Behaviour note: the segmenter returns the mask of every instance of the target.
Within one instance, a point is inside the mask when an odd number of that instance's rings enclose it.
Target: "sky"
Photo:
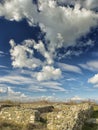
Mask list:
[[[0,3],[0,100],[9,100],[30,101],[38,99],[47,100],[65,101],[69,99],[76,100],[80,100],[93,99],[98,100],[98,0],[1,0]]]

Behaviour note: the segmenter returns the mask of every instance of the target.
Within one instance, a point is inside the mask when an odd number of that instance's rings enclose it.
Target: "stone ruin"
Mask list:
[[[64,105],[61,105],[59,109],[59,106],[54,106],[57,107],[59,110],[57,112],[53,112],[48,114],[47,117],[47,126],[48,130],[82,130],[82,126],[83,126],[85,121],[90,118],[90,117],[93,112],[93,107],[88,104],[83,104],[79,105],[69,105],[65,107]]]
[[[40,112],[37,110],[29,109],[25,108],[27,109],[15,107],[11,107],[9,108],[3,108],[0,113],[0,118],[1,118],[5,121],[15,122],[15,123],[24,125],[25,124],[31,123],[35,123],[35,122],[40,120]]]
[[[85,121],[90,118],[91,114],[92,114],[93,110],[92,106],[86,103],[85,104],[75,105],[69,105],[59,104],[55,104],[52,106],[45,106],[33,108],[28,108],[16,106],[14,107],[5,107],[1,109],[0,114],[0,118],[1,118],[6,121],[14,122],[18,124],[22,124],[24,125],[30,123],[34,124],[35,122],[40,121],[40,116],[42,113],[46,113],[47,115],[47,126],[46,130],[48,129],[49,130],[82,130],[82,126],[83,126]]]

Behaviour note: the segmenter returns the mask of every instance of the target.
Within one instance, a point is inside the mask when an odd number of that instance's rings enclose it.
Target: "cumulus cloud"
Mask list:
[[[39,71],[36,75],[37,80],[39,81],[46,80],[55,79],[55,80],[59,78],[61,75],[61,70],[59,69],[54,68],[53,66],[48,66],[51,64],[53,64],[53,59],[51,55],[50,57],[50,53],[46,50],[44,45],[42,41],[40,41],[37,43],[33,40],[26,40],[21,44],[16,45],[14,41],[12,40],[10,40],[10,42],[11,48],[10,53],[12,57],[12,63],[13,67],[17,67],[21,68],[25,67],[29,68],[33,68],[40,67],[41,65],[42,69],[40,73]],[[46,59],[43,64],[42,61],[40,60],[40,56],[39,58],[35,58],[34,55],[34,49],[36,50]],[[31,49],[32,47],[33,49]]]
[[[32,16],[31,18],[32,14],[34,17],[35,13],[36,9],[35,11],[36,6],[35,8],[34,4],[32,4],[32,0],[27,0],[29,1],[25,0],[4,0],[3,4],[0,4],[0,16],[4,16],[6,20],[7,19],[11,21],[16,20],[14,21],[19,21],[23,19],[23,18],[27,18],[27,20],[30,24],[32,22],[33,24],[34,21]]]
[[[3,98],[7,99],[6,98],[9,100],[11,100],[18,101],[16,100],[21,101],[26,101],[28,99],[28,95],[27,97],[24,93],[14,91],[11,87],[8,87],[7,90],[7,95],[1,98],[5,99]]]
[[[31,68],[35,68],[41,65],[42,64],[42,60],[41,62],[40,58],[35,58],[34,55],[34,49],[37,50],[37,52],[41,52],[40,53],[46,60],[46,64],[51,64],[53,63],[53,59],[51,54],[46,50],[43,42],[41,41],[40,40],[37,44],[33,39],[23,41],[23,43],[21,44],[16,45],[16,44],[13,39],[11,40],[10,41],[11,48],[10,53],[12,57],[12,65],[15,67],[20,67],[20,68],[24,67]],[[33,49],[31,49],[32,47]]]
[[[62,7],[57,5],[55,1],[53,5],[52,3],[52,8],[50,3],[54,1],[52,0],[49,1],[45,0],[40,0],[39,8],[41,7],[40,11],[41,11],[39,15],[39,22],[43,24],[45,26],[46,34],[46,38],[50,40],[51,42],[49,46],[50,46],[50,49],[58,48],[63,46],[68,47],[66,46],[74,45],[76,44],[75,40],[79,38],[83,35],[84,35],[89,32],[91,27],[96,26],[97,24],[98,15],[92,11],[85,9],[86,8],[80,9],[80,5],[75,5],[74,9],[73,9],[69,7]],[[46,18],[48,19],[45,19]]]
[[[13,90],[15,89],[13,88],[15,87],[10,87],[10,86],[6,84],[1,84],[0,82],[0,100],[7,100],[5,99],[12,100],[19,100],[17,101],[21,100],[22,101],[27,99],[29,97],[27,96],[22,92]]]
[[[81,69],[77,66],[63,63],[58,63],[58,65],[61,69],[66,71],[78,73],[82,74],[82,73]]]
[[[50,47],[51,51],[54,51],[55,48],[58,48],[64,46],[75,45],[75,40],[81,36],[89,32],[91,27],[96,26],[97,24],[98,15],[92,11],[84,8],[80,9],[81,5],[81,2],[75,2],[74,9],[71,9],[73,8],[63,6],[63,7],[57,4],[57,1],[53,0],[38,0],[38,5],[33,4],[32,0],[12,0],[8,1],[5,1],[4,4],[0,4],[0,16],[4,16],[6,19],[11,20],[21,21],[25,17],[30,25],[34,25],[37,23],[39,23],[39,25],[42,29],[43,31],[43,27],[46,34],[46,39],[50,40],[49,49]],[[90,2],[86,1],[86,3],[88,3],[90,5]],[[91,3],[95,3],[96,5],[96,2],[91,2]],[[37,9],[38,7],[39,11],[38,13]]]
[[[94,76],[88,79],[88,83],[94,84],[98,84],[98,74],[95,74]]]
[[[52,64],[53,62],[53,60],[51,54],[49,54],[48,50],[47,52],[44,45],[42,41],[39,41],[39,43],[34,45],[35,50],[36,49],[45,57],[48,64]]]
[[[11,50],[10,51],[12,62],[13,67],[17,67],[21,68],[25,67],[30,68],[36,68],[36,67],[41,65],[41,63],[42,63],[40,59],[35,58],[33,55],[33,51],[30,47],[34,46],[35,42],[32,40],[28,40],[24,41],[22,45],[18,44],[19,45],[15,45],[15,42],[12,40],[10,40]]]
[[[54,95],[48,96],[44,96],[44,95],[40,97],[37,99],[40,100],[44,101],[42,100],[47,101],[53,101],[51,102],[55,101],[59,101],[59,99],[55,96]]]
[[[58,79],[61,75],[61,70],[58,68],[54,68],[54,59],[56,59],[57,55],[56,56],[57,51],[56,50],[63,47],[66,48],[70,46],[76,46],[76,40],[88,33],[90,31],[91,27],[95,27],[98,23],[98,14],[96,13],[92,10],[91,9],[96,7],[97,0],[89,2],[90,1],[86,0],[82,2],[82,0],[77,1],[75,0],[65,0],[67,1],[62,0],[58,1],[59,0],[38,0],[37,4],[36,4],[31,0],[4,0],[4,1],[0,6],[0,16],[3,17],[8,20],[13,21],[20,21],[25,18],[30,26],[35,26],[39,25],[40,28],[42,32],[45,32],[45,45],[41,40],[36,43],[33,39],[24,41],[20,44],[16,44],[13,39],[11,40],[10,41],[11,48],[10,52],[12,61],[12,66],[14,67],[23,68],[25,67],[31,69],[36,69],[37,67],[42,68],[41,71],[36,74],[36,77],[38,81],[48,80],[53,79]],[[66,65],[60,65],[64,70],[78,73],[82,73],[80,68],[76,66],[70,65],[64,64]],[[78,55],[82,53],[82,51],[76,52],[70,50],[65,54],[68,55]],[[45,60],[43,62],[40,57],[38,59],[35,55],[35,50],[43,56]],[[63,6],[59,3],[63,3],[62,2],[66,4],[67,5],[71,4],[74,5],[72,9],[70,6]],[[93,42],[88,42],[88,45],[91,46]]]
[[[7,91],[8,96],[14,98],[12,97],[17,98],[22,98],[26,97],[26,95],[20,92],[15,92],[10,86],[9,88],[8,86]]]
[[[41,72],[37,73],[37,79],[38,81],[49,80],[54,79],[54,80],[58,79],[61,75],[61,70],[59,68],[55,68],[52,66],[45,66],[43,67]]]
[[[77,96],[72,97],[71,100],[74,101],[81,101],[86,100],[82,98],[76,95]]]
[[[96,60],[92,60],[94,61],[90,61],[85,64],[79,64],[82,68],[92,71],[98,71],[98,61]]]

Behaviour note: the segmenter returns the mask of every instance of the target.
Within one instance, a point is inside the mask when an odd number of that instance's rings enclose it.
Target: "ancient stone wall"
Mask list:
[[[29,109],[25,108],[27,109],[23,108],[17,107],[5,107],[7,108],[3,108],[0,112],[0,118],[1,118],[5,121],[16,122],[14,123],[22,124],[35,123],[35,122],[40,120],[40,112],[37,110]]]
[[[82,127],[84,123],[86,120],[87,119],[89,118],[92,113],[93,109],[92,108],[89,104],[80,104],[82,105],[69,106],[71,105],[64,107],[64,105],[56,106],[54,106],[58,108],[58,111],[53,112],[48,114],[47,117],[47,126],[48,130],[82,130]]]
[[[86,103],[87,104],[73,105],[69,105],[56,103],[52,105],[54,106],[45,106],[33,107],[33,105],[30,109],[30,107],[24,107],[16,106],[12,107],[7,106],[1,109],[0,112],[0,119],[3,119],[5,121],[16,122],[14,123],[20,124],[27,125],[25,124],[31,123],[33,124],[37,122],[35,121],[40,121],[41,114],[45,113],[46,116],[47,114],[47,128],[45,129],[52,130],[82,130],[82,127],[85,121],[89,118],[93,111],[93,109],[90,105]]]
[[[34,107],[32,106],[31,108],[29,107],[12,106],[8,105],[1,105],[0,108],[1,108],[0,113],[0,118],[1,118],[6,121],[11,121],[19,124],[23,124],[34,123],[37,121],[40,121],[40,114],[49,112],[53,111],[53,108],[55,107],[51,106]]]

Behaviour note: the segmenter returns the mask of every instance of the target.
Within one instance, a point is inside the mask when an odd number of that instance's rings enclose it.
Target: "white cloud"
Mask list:
[[[40,41],[37,43],[33,40],[28,40],[22,41],[24,42],[20,45],[21,44],[15,45],[15,42],[12,40],[10,40],[11,49],[10,51],[12,62],[13,67],[24,68],[22,67],[30,68],[30,69],[38,67],[42,67],[42,68],[41,72],[36,73],[35,77],[36,77],[38,81],[46,80],[55,79],[55,80],[59,78],[61,76],[61,72],[60,69],[57,69],[52,66],[48,66],[51,64],[53,64],[53,59],[49,52],[46,50],[44,45],[42,41]],[[40,59],[40,56],[39,58],[35,58],[34,55],[34,51],[33,49],[35,49],[39,52],[42,53],[40,54],[46,58],[44,62],[43,63]],[[33,48],[32,50],[31,47]]]
[[[98,88],[98,74],[95,74],[94,76],[88,79],[88,83],[94,84],[93,85],[94,88]]]
[[[25,84],[32,83],[32,79],[29,78],[21,75],[16,74],[12,74],[12,76],[10,73],[9,75],[3,76],[0,77],[0,83],[8,83],[16,85],[18,85],[21,84],[19,85]]]
[[[53,3],[55,3],[53,7],[50,6],[50,2],[54,1],[53,0],[47,1],[49,0],[40,0],[39,7],[41,11],[39,15],[39,22],[43,24],[46,32],[46,38],[50,40],[51,42],[49,46],[50,50],[54,51],[54,48],[58,48],[64,46],[66,47],[70,45],[74,45],[76,44],[75,40],[81,36],[84,35],[90,31],[90,28],[96,25],[97,25],[97,23],[98,15],[94,13],[95,12],[82,8],[84,9],[80,9],[80,5],[76,5],[74,9],[73,9],[69,7],[63,7],[56,5],[56,2]],[[58,36],[59,33],[59,38]],[[63,44],[62,42],[63,40]]]
[[[6,19],[10,20],[14,20],[19,21],[24,18],[26,18],[29,24],[32,25],[39,23],[39,25],[44,25],[39,27],[43,27],[46,32],[46,39],[50,40],[51,41],[49,45],[49,50],[54,51],[56,47],[57,48],[64,46],[74,45],[76,44],[75,40],[81,36],[84,35],[90,31],[90,28],[97,25],[98,15],[92,11],[84,8],[80,9],[80,5],[84,2],[75,2],[75,6],[74,9],[73,9],[69,7],[59,6],[55,0],[39,0],[38,3],[38,7],[40,11],[39,13],[37,10],[37,6],[34,4],[33,4],[32,0],[9,0],[11,1],[7,1],[3,4],[4,5],[0,4],[0,16],[4,16]],[[96,5],[96,2],[89,2],[88,0],[85,2],[87,6],[88,5],[92,5],[92,3]],[[70,0],[69,4],[71,2]],[[68,3],[68,0],[67,1]]]
[[[9,86],[6,97],[8,100],[13,100],[18,101],[16,100],[21,101],[29,100],[28,99],[28,95],[27,97],[24,93],[18,92],[13,91]],[[4,98],[4,97],[3,96],[3,98]]]
[[[88,83],[94,84],[98,84],[98,74],[95,74],[94,76],[88,79]]]
[[[84,99],[76,95],[77,96],[72,97],[71,100],[74,101],[80,101],[84,100]]]
[[[26,17],[29,23],[32,22],[34,22],[33,17],[30,17],[33,15],[34,17],[33,13],[34,15],[36,10],[35,11],[36,6],[35,8],[34,4],[32,4],[32,0],[27,0],[29,1],[25,0],[9,0],[11,1],[8,0],[3,2],[5,3],[4,4],[0,4],[0,16],[3,16],[7,19],[13,21],[14,20],[19,21]]]
[[[73,78],[69,78],[65,80],[69,81],[77,81],[77,79]]]
[[[0,51],[0,54],[4,54],[4,52],[2,51]]]
[[[47,92],[47,89],[46,88],[41,86],[41,85],[36,84],[36,86],[30,85],[32,86],[28,87],[28,90],[34,92]]]
[[[38,81],[49,80],[54,79],[55,80],[61,77],[61,70],[59,68],[55,68],[52,66],[43,66],[42,71],[38,73],[37,74],[37,79]]]
[[[0,84],[0,94],[5,93],[6,93],[7,90],[4,85],[3,88]]]
[[[37,99],[44,101],[42,100],[47,101],[52,101],[52,102],[54,101],[58,101],[58,98],[53,95],[49,96],[42,96]]]
[[[0,84],[0,100],[7,100],[5,99],[12,100],[16,100],[20,101],[27,100],[28,96],[27,96],[23,93],[19,91],[14,91],[13,88],[15,87],[11,87],[8,85],[4,84]]]
[[[51,57],[48,51],[47,52],[44,45],[42,41],[39,41],[39,43],[34,45],[35,50],[36,49],[45,57],[48,64],[52,64],[53,62],[52,55]]]
[[[4,1],[4,3],[0,5],[0,14],[1,18],[2,16],[6,19],[11,21],[16,20],[14,21],[19,21],[25,18],[30,26],[35,26],[39,25],[42,31],[46,33],[45,40],[49,40],[50,41],[47,45],[47,41],[46,43],[46,47],[42,41],[40,41],[37,43],[33,40],[26,40],[21,44],[17,44],[13,41],[15,40],[10,40],[11,49],[10,52],[12,60],[12,63],[13,67],[23,68],[25,67],[31,69],[35,69],[36,67],[40,67],[43,69],[37,74],[36,74],[38,81],[54,79],[58,79],[61,75],[61,71],[59,68],[57,69],[53,67],[54,59],[55,57],[56,59],[56,49],[63,47],[67,48],[69,46],[75,46],[76,44],[76,39],[77,39],[86,34],[89,32],[91,27],[95,27],[98,23],[97,21],[98,19],[98,14],[91,10],[90,9],[91,4],[95,5],[97,1],[95,2],[91,2],[91,3],[87,0],[84,2],[81,1],[77,2],[69,0],[66,1],[67,3],[72,2],[73,5],[74,3],[74,8],[62,6],[58,5],[57,2],[59,0],[38,0],[38,5],[34,4],[31,0],[7,0],[9,1]],[[66,64],[64,65],[60,65],[63,67],[60,67],[68,71],[79,73],[82,73],[80,68],[76,66],[72,65],[68,65]],[[45,59],[44,63],[40,59],[40,57],[36,58],[34,54],[34,49],[36,49]],[[67,51],[67,55],[78,55],[82,53],[81,51],[77,53],[73,52],[69,51],[68,53]],[[92,46],[92,42],[88,42],[88,45]],[[84,5],[82,9],[80,5]],[[87,9],[85,8],[84,7],[88,7]],[[61,3],[62,0],[60,0]],[[51,67],[48,66],[51,65]]]
[[[80,66],[81,67],[88,70],[93,71],[98,71],[98,61],[96,60],[92,60],[94,61],[90,61],[85,64],[79,64]]]
[[[45,92],[49,91],[56,92],[64,92],[68,91],[66,90],[62,87],[62,84],[57,82],[58,81],[44,81],[42,82],[38,82],[40,83],[36,82],[35,81],[34,86],[33,84],[32,86],[33,82],[29,88],[28,86],[28,90],[35,92]]]
[[[6,54],[2,51],[0,51],[0,57],[4,56]]]
[[[2,76],[0,78],[0,88],[6,89],[11,86],[7,85],[10,84],[12,84],[10,85],[14,87],[12,88],[16,88],[19,84],[20,91],[22,88],[22,91],[31,92],[29,93],[33,92],[31,93],[36,92],[42,92],[53,91],[51,92],[55,91],[57,92],[58,91],[62,91],[60,92],[66,91],[62,86],[62,84],[57,82],[58,81],[44,81],[42,82],[41,80],[41,82],[37,80],[34,78],[35,76],[33,78],[29,76],[32,74],[32,72],[28,70],[29,71],[25,70],[27,71],[23,70],[22,73],[19,69],[19,71],[15,71],[9,74],[10,75]],[[37,74],[35,73],[33,73],[33,75]],[[56,74],[52,75],[55,76],[55,75]]]
[[[58,66],[64,71],[65,70],[66,71],[78,73],[82,74],[82,73],[81,69],[77,66],[63,63],[58,63]]]
[[[0,68],[9,68],[6,66],[0,65]]]
[[[17,45],[16,44],[12,38],[9,42],[12,48],[13,48]]]
[[[26,98],[27,96],[23,93],[14,91],[11,87],[8,87],[7,90],[8,97],[15,98],[19,98],[17,99],[22,98]]]
[[[30,68],[35,68],[41,65],[42,64],[41,60],[34,57],[33,54],[34,53],[32,49],[29,48],[32,47],[33,47],[35,43],[35,41],[31,40],[26,40],[22,43],[24,44],[18,45],[20,44],[16,45],[15,44],[13,40],[10,40],[10,44],[12,48],[11,48],[10,52],[12,60],[12,63],[13,67],[17,67],[21,68],[25,67]]]
[[[22,42],[22,44],[15,45],[17,44],[13,41],[15,40],[10,40],[10,42],[11,48],[10,53],[12,57],[12,63],[13,67],[17,67],[22,68],[22,67],[33,68],[40,67],[38,66],[43,65],[42,60],[41,62],[40,57],[39,59],[34,57],[34,51],[33,49],[37,50],[39,52],[40,52],[41,55],[44,56],[45,60],[46,59],[45,63],[48,64],[52,64],[53,62],[53,58],[51,54],[46,50],[43,42],[41,41],[40,40],[37,44],[34,40],[30,39],[31,40],[26,40]],[[32,49],[30,48],[34,48]]]
[[[41,82],[41,85],[52,90],[53,91],[62,91],[62,92],[66,91],[62,86],[62,84],[54,81],[48,81],[46,82]]]

